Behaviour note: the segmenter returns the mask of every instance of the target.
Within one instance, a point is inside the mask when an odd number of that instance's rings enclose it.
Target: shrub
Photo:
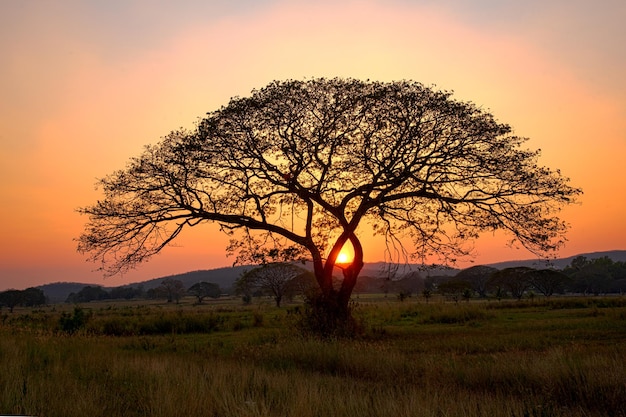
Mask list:
[[[73,314],[63,312],[59,320],[59,328],[64,332],[69,334],[73,334],[84,327],[87,324],[88,316],[83,309],[79,307],[74,307]]]

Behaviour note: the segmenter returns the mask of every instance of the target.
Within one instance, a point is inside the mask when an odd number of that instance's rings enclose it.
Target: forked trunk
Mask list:
[[[343,279],[338,289],[333,286],[333,274],[336,265],[335,261],[336,257],[329,257],[322,269],[319,267],[314,271],[322,292],[309,302],[311,310],[308,319],[308,326],[310,330],[324,337],[353,335],[356,330],[355,323],[351,315],[350,302],[351,295],[356,283],[359,274],[363,266],[363,255],[359,244],[354,259],[349,265],[339,266],[342,271]]]

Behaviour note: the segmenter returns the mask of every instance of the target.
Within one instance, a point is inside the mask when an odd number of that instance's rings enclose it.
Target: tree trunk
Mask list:
[[[351,336],[356,332],[356,324],[352,317],[349,302],[359,274],[363,266],[363,253],[360,243],[355,237],[350,239],[355,250],[355,255],[351,264],[341,268],[343,275],[343,280],[339,289],[335,289],[333,285],[333,273],[337,256],[339,250],[333,251],[322,267],[315,269],[316,277],[321,288],[320,294],[309,301],[310,312],[307,318],[309,330],[324,337]]]

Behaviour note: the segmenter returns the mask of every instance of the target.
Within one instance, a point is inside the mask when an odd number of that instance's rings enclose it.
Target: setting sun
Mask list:
[[[342,250],[337,257],[336,262],[336,263],[341,264],[346,264],[351,262],[351,257],[349,254]]]

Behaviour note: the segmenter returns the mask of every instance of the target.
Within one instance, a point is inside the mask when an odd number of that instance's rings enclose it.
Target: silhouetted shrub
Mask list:
[[[64,332],[69,334],[73,334],[84,327],[88,320],[88,316],[83,309],[79,307],[74,307],[73,314],[63,312],[59,320],[59,328]]]

